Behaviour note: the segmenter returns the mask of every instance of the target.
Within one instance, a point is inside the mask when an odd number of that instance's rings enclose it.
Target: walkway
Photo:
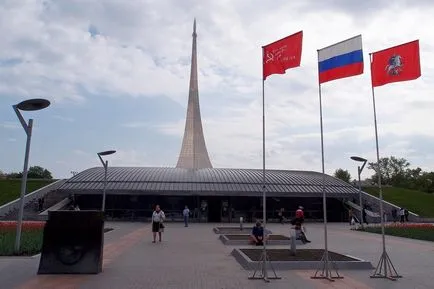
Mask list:
[[[39,258],[0,258],[0,280],[1,288],[88,289],[108,288],[119,289],[148,288],[157,289],[210,288],[214,289],[247,288],[301,288],[305,289],[322,288],[386,288],[419,289],[432,288],[430,279],[434,265],[434,243],[387,236],[387,248],[392,261],[404,278],[396,282],[369,278],[372,271],[340,271],[345,278],[332,283],[325,281],[310,279],[312,271],[280,271],[281,280],[273,280],[268,285],[260,280],[248,280],[249,272],[242,269],[230,254],[232,248],[222,244],[211,230],[216,225],[208,224],[192,224],[186,229],[179,223],[169,223],[162,243],[152,244],[149,225],[140,223],[109,223],[105,226],[116,229],[106,234],[104,254],[104,271],[99,275],[76,276],[59,275],[36,276]],[[381,235],[350,231],[346,224],[329,224],[329,245],[331,250],[369,260],[375,265],[380,255],[381,243]],[[323,232],[321,224],[309,224],[308,229],[309,237],[313,242],[307,246],[320,249],[323,245]],[[282,233],[288,235],[288,225],[273,224],[268,227],[275,233]]]

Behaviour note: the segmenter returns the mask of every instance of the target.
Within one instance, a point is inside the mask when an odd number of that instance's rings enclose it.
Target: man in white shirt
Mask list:
[[[400,218],[400,222],[403,223],[405,222],[405,212],[404,208],[400,208],[399,213]]]
[[[189,212],[188,206],[185,206],[185,209],[183,210],[183,214],[185,227],[188,227],[188,223],[190,211]]]

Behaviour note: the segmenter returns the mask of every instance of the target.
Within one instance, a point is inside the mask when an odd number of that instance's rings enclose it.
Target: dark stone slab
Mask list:
[[[102,270],[104,234],[104,219],[103,212],[99,211],[49,211],[48,220],[45,225],[44,230],[43,243],[40,261],[39,265],[38,274],[99,274]]]

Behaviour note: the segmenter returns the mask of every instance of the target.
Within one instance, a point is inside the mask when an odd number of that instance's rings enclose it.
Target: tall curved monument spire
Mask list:
[[[196,31],[196,19],[194,19],[193,30],[193,35],[191,69],[189,94],[186,120],[182,146],[176,167],[179,168],[188,168],[192,169],[203,168],[212,168],[212,166],[207,150],[204,137],[201,119],[199,100],[198,85],[197,60],[197,47],[196,40],[197,36]]]

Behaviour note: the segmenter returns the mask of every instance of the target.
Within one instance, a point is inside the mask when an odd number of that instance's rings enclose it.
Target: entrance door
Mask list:
[[[222,202],[221,197],[216,196],[212,196],[207,198],[208,204],[208,222],[221,222],[221,208]]]
[[[230,210],[229,201],[226,197],[226,199],[222,199],[221,204],[221,222],[230,222]]]

